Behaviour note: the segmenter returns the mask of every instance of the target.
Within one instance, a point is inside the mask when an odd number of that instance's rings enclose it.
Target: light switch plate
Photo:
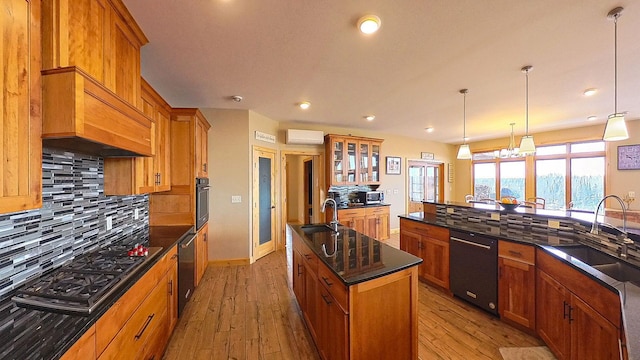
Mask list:
[[[560,225],[560,222],[558,221],[552,220],[548,220],[548,227],[554,229],[559,229]]]
[[[454,209],[453,208],[449,208],[448,206],[447,211],[447,213],[452,214],[454,213]]]
[[[500,214],[498,213],[491,213],[491,220],[500,220]]]
[[[231,196],[231,203],[241,203],[241,196],[239,195],[235,195]]]
[[[629,191],[628,193],[628,197],[634,199],[635,199],[635,191]]]

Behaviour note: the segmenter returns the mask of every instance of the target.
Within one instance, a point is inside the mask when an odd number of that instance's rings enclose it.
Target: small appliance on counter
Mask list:
[[[384,191],[356,191],[357,198],[356,196],[356,202],[361,203],[365,205],[370,205],[379,204],[383,203],[384,199]]]

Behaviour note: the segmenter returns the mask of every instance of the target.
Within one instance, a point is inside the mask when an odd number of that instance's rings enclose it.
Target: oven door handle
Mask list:
[[[488,250],[492,249],[491,248],[490,246],[476,243],[469,241],[468,241],[453,237],[449,238],[453,241],[461,242],[462,243],[473,246],[482,248]]]
[[[181,248],[183,249],[187,248],[192,244],[196,237],[197,236],[193,236],[186,244],[181,244]]]

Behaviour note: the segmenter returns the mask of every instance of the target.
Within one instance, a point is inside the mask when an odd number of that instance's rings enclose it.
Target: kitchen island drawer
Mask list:
[[[329,292],[335,299],[344,312],[348,314],[349,313],[348,290],[342,281],[328,268],[323,264],[318,265],[318,280]]]

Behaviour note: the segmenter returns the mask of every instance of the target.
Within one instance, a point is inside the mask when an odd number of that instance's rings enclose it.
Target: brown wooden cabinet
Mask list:
[[[198,109],[184,108],[173,108],[171,112],[170,133],[171,190],[150,194],[150,225],[195,225],[195,177],[204,174],[200,171],[207,167],[207,154],[201,153],[209,148],[206,142],[208,130],[210,126],[203,114]],[[200,133],[199,140],[195,135]]]
[[[383,140],[379,139],[336,135],[330,134],[325,136],[325,145],[327,161],[326,166],[327,179],[326,184],[330,186],[353,185],[380,185],[380,151]]]
[[[32,0],[7,0],[2,3],[2,12],[0,16],[0,27],[3,37],[0,47],[0,60],[2,64],[2,71],[0,97],[2,108],[0,119],[4,136],[0,137],[0,143],[2,154],[2,168],[0,172],[0,213],[6,213],[42,207],[41,189],[42,169],[41,112],[41,81],[40,18],[41,2]]]
[[[535,292],[536,288],[535,283],[535,251],[534,247],[530,245],[518,244],[501,240],[498,244],[498,269],[499,273],[498,290],[499,299],[498,303],[499,313],[502,319],[507,319],[535,332]]]
[[[176,326],[178,319],[178,260],[177,247],[175,246],[168,254],[167,283],[168,288],[167,297],[167,320],[168,324],[167,329],[167,341]]]
[[[537,331],[540,336],[559,359],[620,359],[619,347],[621,340],[621,308],[619,295],[601,286],[591,279],[538,248],[536,256],[537,263],[536,308]]]
[[[417,359],[417,268],[413,267],[390,274],[383,277],[348,286],[312,251],[296,231],[286,231],[292,235],[293,251],[293,290],[308,328],[318,348],[321,358],[326,360],[341,359],[367,359],[380,358]],[[356,240],[363,235],[356,234]]]
[[[120,0],[44,0],[42,13],[43,41],[42,49],[43,69],[53,69],[73,66],[77,66],[98,82],[106,87],[123,100],[137,107],[140,103],[140,48],[149,41]]]
[[[208,178],[208,170],[209,166],[208,161],[208,130],[210,126],[208,122],[202,117],[198,117],[196,123],[195,137],[196,147],[196,154],[195,152],[196,159],[195,164],[197,177]]]
[[[170,117],[171,108],[166,102],[147,82],[142,79],[142,111],[152,122],[151,129],[153,156],[149,157],[123,158],[105,158],[104,171],[105,175],[104,184],[105,195],[122,195],[152,193],[170,190],[171,186],[171,165],[170,150],[171,146]]]
[[[197,233],[195,249],[195,286],[198,286],[203,276],[206,271],[208,264],[208,249],[209,239],[208,224],[205,224]]]
[[[338,221],[342,224],[356,231],[378,240],[385,240],[390,238],[390,229],[389,225],[390,219],[390,210],[389,206],[380,206],[378,207],[368,207],[341,209],[338,210]],[[333,212],[327,212],[326,219],[330,220]]]
[[[422,278],[445,289],[449,289],[449,233],[448,229],[436,226],[404,219],[400,219],[400,248],[410,253],[423,259],[423,263],[419,267],[419,273]]]

